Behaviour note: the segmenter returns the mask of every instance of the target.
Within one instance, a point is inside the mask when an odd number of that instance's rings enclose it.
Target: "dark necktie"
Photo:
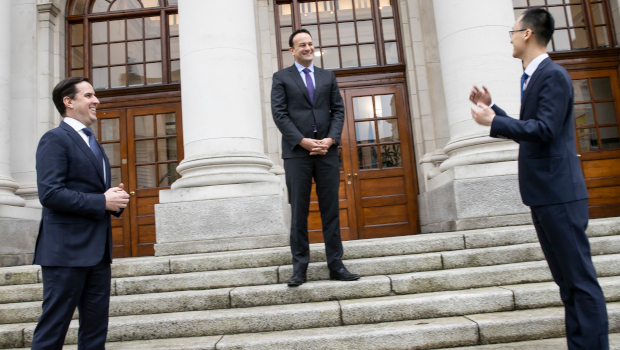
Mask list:
[[[315,87],[311,76],[309,68],[306,68],[302,70],[305,74],[306,85],[308,90],[309,96],[312,103],[313,105],[314,97]],[[313,115],[314,122],[313,126],[314,130],[314,132],[317,132],[316,120],[315,120]]]
[[[524,94],[524,88],[523,90],[526,81],[529,77],[530,76],[526,73],[523,73],[522,77],[521,78],[521,100],[523,100]]]
[[[90,128],[86,127],[81,130],[89,137],[89,144],[90,148],[98,162],[98,168],[99,170],[103,170],[103,158],[93,132]]]

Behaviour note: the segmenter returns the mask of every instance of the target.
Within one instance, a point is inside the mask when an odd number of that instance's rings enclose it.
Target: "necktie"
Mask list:
[[[523,73],[522,77],[521,78],[521,100],[523,100],[524,92],[524,86],[526,81],[529,77],[530,76],[526,73]]]
[[[314,84],[312,78],[310,74],[310,69],[306,68],[302,70],[305,74],[306,85],[308,90],[309,96],[312,103],[313,104],[314,99],[314,95],[315,89]],[[314,131],[315,132],[317,132],[316,120],[314,120],[314,125],[313,123]]]
[[[81,130],[89,137],[89,144],[90,148],[98,162],[98,168],[99,170],[103,170],[103,158],[93,132],[90,128],[86,127]]]

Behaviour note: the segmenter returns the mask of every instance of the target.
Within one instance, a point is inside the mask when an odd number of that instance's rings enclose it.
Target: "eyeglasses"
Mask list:
[[[512,40],[513,33],[516,32],[520,32],[528,30],[530,28],[525,28],[527,29],[515,30],[509,31],[509,36]],[[531,33],[534,34],[534,32]]]

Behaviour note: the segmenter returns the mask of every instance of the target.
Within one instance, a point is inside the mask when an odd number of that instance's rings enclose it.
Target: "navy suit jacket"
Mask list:
[[[106,210],[105,191],[110,188],[110,165],[103,148],[99,146],[104,159],[107,178],[105,183],[102,166],[96,166],[97,160],[93,153],[82,137],[68,124],[61,122],[60,126],[45,133],[39,143],[36,155],[37,182],[40,201],[43,207],[33,264],[46,266],[81,267],[94,266],[103,260],[106,249],[111,263],[112,254],[111,213],[119,217],[123,210],[113,213]]]
[[[589,198],[576,150],[573,108],[573,87],[571,79],[565,69],[546,58],[533,74],[524,93],[520,113],[520,121],[510,117],[496,105],[492,107],[496,114],[491,127],[490,137],[513,139],[520,144],[518,163],[520,192],[525,206],[542,206],[569,202]]]
[[[313,124],[316,118],[318,139],[332,138],[336,141],[333,146],[328,149],[327,155],[338,156],[337,144],[339,145],[344,122],[344,105],[334,73],[315,66],[315,77],[316,85],[314,97],[314,101],[310,100],[308,90],[295,65],[274,73],[271,94],[272,115],[275,123],[282,134],[282,159],[308,157],[310,152],[299,145],[303,138],[315,138]]]

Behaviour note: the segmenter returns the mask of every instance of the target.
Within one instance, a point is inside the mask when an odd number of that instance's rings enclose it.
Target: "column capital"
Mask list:
[[[38,19],[40,22],[47,21],[51,22],[55,24],[55,20],[60,13],[60,9],[52,2],[41,3],[37,4]]]

